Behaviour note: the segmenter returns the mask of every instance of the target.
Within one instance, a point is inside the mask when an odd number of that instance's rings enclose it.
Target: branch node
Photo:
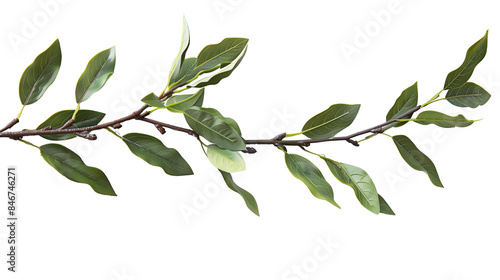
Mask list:
[[[2,132],[13,127],[13,126],[19,122],[19,120],[20,119],[16,118],[14,119],[8,123],[5,127],[0,130],[0,132]]]
[[[94,134],[88,134],[76,132],[74,134],[79,137],[89,140],[96,140],[97,138],[98,137]]]
[[[379,128],[374,129],[370,131],[372,133],[379,134],[384,132],[385,130],[384,131],[383,127],[379,127]]]
[[[246,150],[242,150],[243,153],[253,154],[257,152],[257,150],[255,148],[251,147],[247,147]]]
[[[112,128],[117,129],[121,128],[122,127],[121,123],[117,123],[113,125]]]
[[[137,118],[143,118],[149,115],[150,113],[150,111],[144,111],[146,112],[142,112]]]
[[[159,124],[155,124],[155,126],[157,129],[162,135],[166,133],[166,131],[163,126],[162,126]]]
[[[71,119],[69,120],[61,127],[56,130],[62,130],[70,126],[75,122],[73,121],[75,120]]]
[[[271,139],[274,141],[280,141],[282,140],[286,137],[286,133],[282,133],[277,135],[273,138]]]
[[[357,147],[359,147],[359,145],[358,141],[350,139],[346,139],[346,141]]]

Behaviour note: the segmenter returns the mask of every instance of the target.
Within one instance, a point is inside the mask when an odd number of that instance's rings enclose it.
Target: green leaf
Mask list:
[[[230,173],[244,171],[246,168],[245,162],[242,156],[237,152],[229,150],[219,148],[218,146],[212,144],[208,146],[207,151],[207,156],[209,160],[212,164],[214,166],[220,170]]]
[[[456,89],[452,89],[447,92],[446,99],[452,104],[459,107],[466,107],[475,108],[479,106],[483,105],[489,100],[490,96],[488,92],[478,85],[474,83],[468,82],[462,86]]]
[[[242,60],[246,53],[248,46],[249,45],[247,45],[237,58],[230,63],[230,64],[218,71],[208,74],[207,77],[201,78],[194,81],[187,86],[192,87],[204,87],[210,85],[214,85],[218,83],[223,79],[231,75],[232,73],[237,67]]]
[[[203,110],[211,114],[220,118],[225,122],[228,124],[241,136],[242,134],[239,126],[235,120],[231,118],[222,116],[222,114],[217,110],[213,108],[203,108]]]
[[[245,38],[225,38],[224,40],[217,44],[207,46],[201,51],[196,59],[191,59],[186,67],[182,66],[178,75],[173,75],[172,80],[169,86],[171,87],[177,84],[186,84],[196,79],[201,74],[211,72],[217,69],[226,67],[233,61],[238,58],[241,53],[245,50],[249,40]],[[188,59],[186,59],[184,64],[187,64]],[[195,61],[195,64],[191,63]]]
[[[331,106],[326,110],[316,115],[306,122],[300,134],[303,134],[312,139],[330,138],[349,126],[354,120],[359,110],[360,106],[359,104],[354,105],[342,104],[336,104]]]
[[[420,113],[415,121],[415,122],[423,125],[434,124],[440,127],[446,128],[461,127],[466,127],[475,122],[467,119],[462,115],[458,115],[454,117],[444,114],[440,112],[432,111],[425,111]]]
[[[411,86],[404,90],[398,98],[393,106],[389,111],[386,117],[386,121],[388,121],[399,117],[418,105],[418,87],[416,82]],[[400,123],[395,122],[390,124],[385,127],[386,130],[392,127],[397,127],[402,126],[406,122]],[[411,118],[411,115],[407,117],[407,118]]]
[[[461,66],[455,70],[449,73],[447,77],[445,82],[444,89],[452,89],[460,87],[466,83],[471,76],[475,68],[482,60],[485,56],[487,51],[488,30],[485,35],[478,41],[468,49],[465,59]]]
[[[378,195],[378,197],[380,204],[380,213],[386,214],[389,215],[395,215],[395,214],[391,208],[385,200],[381,195]]]
[[[250,210],[255,214],[260,217],[259,213],[258,206],[256,201],[252,194],[251,194],[247,191],[239,187],[233,180],[231,174],[220,170],[221,173],[225,182],[230,189],[236,192],[241,195],[241,196],[244,200],[249,210]]]
[[[416,170],[425,172],[429,177],[431,181],[434,185],[439,187],[443,187],[436,169],[432,161],[416,147],[412,141],[407,137],[403,135],[397,135],[392,138],[396,146],[404,160],[413,168]]]
[[[196,66],[196,64],[197,58],[190,57],[192,58],[186,58],[182,64],[181,67],[180,71],[173,73],[173,74],[170,78],[169,82],[169,86],[170,88],[175,85],[180,84],[184,84],[191,79],[193,79],[192,74],[193,74],[193,70]]]
[[[157,107],[161,108],[165,107],[165,105],[161,99],[153,93],[148,94],[148,95],[141,99],[141,101],[148,105],[152,107]]]
[[[115,47],[112,47],[101,52],[94,56],[89,62],[86,68],[80,77],[77,83],[76,90],[76,101],[78,104],[86,100],[96,92],[102,88],[114,72],[116,57]]]
[[[87,166],[78,155],[69,149],[59,144],[47,144],[40,147],[41,154],[45,161],[65,177],[73,181],[90,185],[94,191],[100,194],[115,196],[116,195],[106,175],[98,168]]]
[[[59,40],[57,39],[50,47],[36,57],[32,64],[26,68],[21,78],[19,88],[19,94],[21,102],[23,106],[31,104],[39,100],[43,95],[47,89],[55,80],[60,69],[62,56]]]
[[[375,185],[369,175],[362,169],[358,167],[335,161],[331,159],[322,157],[335,177],[342,183],[352,187],[359,202],[368,210],[376,214],[380,214],[380,208],[377,191]]]
[[[334,196],[332,188],[330,184],[326,181],[321,172],[314,164],[307,159],[301,156],[294,154],[285,153],[285,161],[288,168],[292,175],[303,182],[309,189],[312,194],[316,197],[327,201],[339,208],[341,207],[334,201]]]
[[[123,136],[122,138],[132,153],[139,157],[151,165],[161,167],[167,174],[176,176],[187,175],[192,175],[193,171],[189,165],[179,153],[175,149],[164,146],[162,142],[153,136],[136,133],[130,133]]]
[[[171,84],[172,77],[178,75],[180,71],[181,73],[181,68],[185,58],[185,55],[190,44],[190,34],[188,24],[185,18],[183,18],[183,26],[182,39],[180,49],[178,54],[175,59],[173,63],[172,68],[169,74],[169,84]]]
[[[204,97],[204,89],[199,89],[195,94],[185,95],[175,95],[168,99],[167,98],[166,106],[165,106],[169,111],[174,112],[180,113],[185,111],[192,107],[192,106],[196,106],[201,107],[203,103]]]
[[[197,133],[209,141],[224,149],[233,150],[244,150],[246,146],[243,139],[241,137],[239,131],[234,128],[231,124],[226,121],[227,119],[217,114],[215,109],[214,109],[194,106],[184,112],[185,119],[190,127]]]
[[[73,124],[65,129],[70,129],[86,127],[97,125],[104,118],[105,114],[100,112],[89,110],[79,110],[77,113]],[[51,116],[45,121],[35,129],[39,130],[49,126],[53,129],[57,129],[67,123],[72,117],[74,113],[74,110],[64,110],[56,113]],[[77,137],[73,134],[69,133],[67,134],[53,134],[39,135],[46,139],[55,141],[60,140],[65,140]]]

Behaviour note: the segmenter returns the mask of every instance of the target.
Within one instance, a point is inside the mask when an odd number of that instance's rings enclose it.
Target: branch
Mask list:
[[[51,128],[44,128],[39,130],[8,132],[0,132],[0,137],[8,137],[14,139],[20,139],[25,136],[72,133],[78,136],[91,140],[95,140],[95,137],[84,137],[80,132],[92,131],[110,127],[117,128],[121,127],[121,123],[134,119],[154,124],[155,126],[162,134],[165,133],[163,128],[167,128],[189,134],[198,139],[200,136],[193,130],[169,124],[151,119],[145,117],[150,113],[144,111],[149,105],[143,105],[142,107],[127,116],[105,123],[93,126],[80,128],[51,130]],[[285,146],[293,146],[306,147],[313,143],[317,143],[335,141],[347,141],[355,146],[359,146],[359,142],[353,139],[358,136],[370,133],[375,134],[383,133],[385,131],[384,127],[399,120],[411,115],[422,107],[419,105],[409,110],[398,117],[385,122],[349,135],[345,136],[317,139],[287,140],[283,140],[286,134],[282,133],[271,139],[244,140],[245,144],[254,145],[272,145],[285,149]],[[160,96],[161,99],[171,97],[174,91],[184,85],[176,85]],[[15,119],[8,124],[2,131],[11,127],[16,123]],[[245,152],[255,153],[255,149],[251,148]]]
[[[113,127],[117,125],[130,120],[135,119],[141,118],[141,115],[149,106],[145,104],[137,110],[128,115],[118,119],[108,122],[92,126],[79,128],[67,129],[63,127],[63,129],[50,130],[45,128],[37,130],[20,131],[8,132],[3,132],[12,126],[20,120],[15,119],[8,124],[5,128],[0,131],[0,137],[5,137],[13,139],[20,139],[25,136],[32,136],[54,134],[65,134],[70,133],[74,134],[82,132],[98,130],[109,127]],[[180,84],[174,86],[160,96],[162,98],[170,97],[177,88],[185,85]]]
[[[277,146],[301,146],[305,147],[311,144],[316,143],[334,141],[346,141],[356,146],[359,146],[358,142],[352,139],[352,138],[369,133],[376,134],[385,132],[384,127],[392,123],[396,122],[400,119],[403,119],[417,111],[422,107],[420,105],[411,109],[405,113],[396,118],[390,120],[383,123],[360,131],[346,136],[336,137],[317,139],[295,140],[282,140],[275,138],[267,140],[245,140],[245,144],[271,144]]]

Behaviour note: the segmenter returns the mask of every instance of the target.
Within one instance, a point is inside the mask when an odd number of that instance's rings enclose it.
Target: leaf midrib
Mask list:
[[[344,116],[349,114],[351,112],[346,112],[342,114],[341,115],[334,118],[328,121],[321,124],[305,130],[306,131],[302,131],[301,134],[304,134],[313,130],[317,129],[341,118]]]
[[[160,154],[155,153],[148,149],[143,147],[144,146],[139,145],[131,140],[125,137],[122,138],[129,143],[130,143],[137,147],[143,151],[147,152],[147,153],[152,155],[156,157],[166,161],[181,168],[181,169],[185,169],[185,168],[178,164],[174,162],[169,160],[169,159],[159,155]],[[167,149],[170,149],[162,144],[161,146]]]
[[[222,134],[217,131],[206,125],[200,121],[194,118],[190,115],[188,113],[184,112],[186,116],[187,116],[193,120],[197,123],[202,125],[204,127],[220,136],[224,137],[223,138],[228,140],[233,143],[236,143],[236,140],[231,139]],[[233,131],[235,129],[230,126],[230,125],[224,122],[222,122],[228,125]],[[216,117],[210,114],[208,114],[214,118]]]
[[[353,178],[349,172],[347,170],[342,163],[336,162],[340,165],[343,172],[347,174],[351,182],[357,187],[359,191],[363,196],[368,203],[374,208],[376,208],[374,204],[372,204],[366,195],[361,189],[359,185]]]
[[[109,54],[108,56],[103,63],[99,68],[98,72],[94,76],[92,80],[86,88],[79,101],[78,104],[82,102],[82,101],[86,95],[91,86],[95,81],[101,72],[104,68],[109,59]]]

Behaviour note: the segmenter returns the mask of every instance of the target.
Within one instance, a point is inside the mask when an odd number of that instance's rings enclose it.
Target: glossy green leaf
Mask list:
[[[420,113],[414,121],[417,123],[424,125],[433,124],[443,128],[464,127],[471,125],[474,121],[466,119],[462,114],[453,117],[436,111],[425,111]]]
[[[455,70],[449,73],[447,77],[445,82],[444,89],[450,89],[459,88],[467,82],[471,76],[475,68],[482,60],[485,56],[487,51],[488,30],[485,35],[478,41],[468,49],[465,59],[461,66]]]
[[[192,107],[192,106],[196,106],[201,107],[203,103],[204,97],[204,89],[199,89],[195,94],[185,95],[175,95],[168,99],[167,100],[166,104],[166,108],[171,111],[180,113],[185,111]]]
[[[98,168],[87,166],[78,155],[69,149],[59,144],[47,144],[40,147],[41,154],[45,161],[65,177],[73,181],[90,185],[94,191],[100,194],[115,196],[116,195],[106,175]]]
[[[386,214],[389,215],[395,215],[395,214],[391,208],[382,196],[378,195],[378,197],[380,205],[380,213]]]
[[[404,160],[413,168],[416,170],[425,172],[429,177],[431,181],[434,185],[439,187],[443,187],[436,169],[432,161],[416,147],[412,141],[407,137],[403,135],[397,135],[392,138],[396,146]]]
[[[185,18],[183,18],[183,28],[181,44],[179,52],[176,58],[173,63],[172,68],[169,74],[169,84],[170,84],[173,76],[177,76],[181,71],[181,68],[183,63],[185,59],[185,55],[189,47],[190,43],[190,35],[189,28],[187,22]]]
[[[77,83],[76,90],[76,101],[78,104],[86,100],[91,97],[94,93],[101,89],[114,72],[116,57],[115,47],[112,47],[101,52],[94,56],[89,62],[86,68],[80,77]]]
[[[157,107],[161,108],[165,107],[165,105],[161,99],[153,93],[148,94],[148,95],[141,99],[141,101],[148,105],[152,107]]]
[[[231,126],[240,136],[242,135],[241,130],[239,126],[235,120],[231,118],[222,116],[222,114],[217,110],[213,108],[203,108],[203,110],[213,115],[218,117]]]
[[[70,129],[86,127],[97,125],[104,118],[105,114],[100,112],[89,110],[79,110],[76,115],[74,123],[70,126],[65,129]],[[72,117],[74,113],[74,110],[64,110],[56,113],[51,116],[45,121],[36,128],[38,130],[51,126],[53,130],[62,126],[68,122]],[[49,140],[65,140],[77,137],[73,134],[47,134],[45,135],[39,135],[42,137]]]
[[[327,201],[339,208],[341,207],[334,201],[334,196],[332,188],[330,184],[326,181],[321,172],[312,162],[305,158],[296,154],[285,153],[285,161],[288,168],[292,175],[303,182],[309,189],[312,194],[316,197]]]
[[[490,96],[488,92],[478,85],[474,83],[468,82],[462,86],[458,88],[449,90],[446,95],[447,100],[452,104],[459,107],[464,107],[475,108],[479,106],[484,105],[489,100]]]
[[[231,75],[234,70],[235,70],[242,60],[246,53],[246,51],[248,47],[248,45],[247,45],[237,58],[234,60],[228,65],[218,71],[212,72],[214,73],[207,74],[207,77],[204,77],[196,80],[192,82],[187,86],[191,87],[204,87],[210,85],[214,85],[218,83],[223,79]]]
[[[397,118],[399,117],[418,105],[418,87],[416,82],[411,86],[404,90],[398,98],[393,106],[389,111],[386,117],[386,121]],[[384,128],[387,129],[393,127],[398,127],[403,125],[406,123],[399,123],[395,122],[388,125]],[[407,118],[411,118],[411,115],[407,117]]]
[[[188,59],[185,60],[186,67],[183,65],[178,75],[173,75],[171,80],[170,87],[177,84],[186,84],[196,79],[201,74],[211,72],[217,69],[226,67],[232,62],[239,57],[240,54],[245,50],[249,40],[245,38],[225,38],[224,40],[217,44],[207,46],[201,51],[196,59],[190,60],[188,65]],[[191,63],[195,61],[195,64]]]
[[[256,201],[252,194],[238,186],[234,181],[230,173],[224,172],[225,171],[220,171],[222,175],[225,182],[230,189],[236,192],[241,195],[241,196],[244,200],[249,210],[250,210],[255,214],[260,217],[259,213],[258,206]]]
[[[29,105],[39,100],[43,95],[47,89],[55,80],[60,69],[62,57],[59,40],[57,39],[50,47],[36,57],[32,64],[26,68],[20,80],[19,91],[20,100],[23,105]]]
[[[192,175],[193,171],[189,165],[179,153],[175,149],[164,146],[162,142],[153,136],[136,133],[130,133],[123,136],[122,138],[132,153],[139,157],[151,165],[161,167],[167,174],[176,176],[187,175]]]
[[[235,151],[228,150],[219,148],[218,146],[212,144],[208,146],[207,151],[207,156],[209,160],[212,164],[214,166],[220,170],[230,173],[244,171],[246,168],[245,162],[241,154]]]
[[[354,120],[359,110],[360,105],[334,104],[324,111],[316,115],[306,122],[302,129],[301,133],[310,138],[313,139],[330,138],[349,126]]]
[[[190,57],[185,59],[181,66],[181,69],[170,77],[169,83],[169,87],[171,87],[178,84],[184,84],[194,79],[193,76],[193,71],[196,66],[196,64],[197,58]]]
[[[214,110],[214,109],[194,106],[184,112],[185,119],[190,127],[197,133],[209,141],[224,149],[235,150],[244,150],[246,146],[238,131],[222,117],[218,114]]]
[[[342,183],[352,187],[359,202],[367,209],[375,214],[379,214],[380,208],[377,191],[375,185],[369,175],[362,169],[358,167],[335,161],[331,159],[322,157],[335,177]]]

